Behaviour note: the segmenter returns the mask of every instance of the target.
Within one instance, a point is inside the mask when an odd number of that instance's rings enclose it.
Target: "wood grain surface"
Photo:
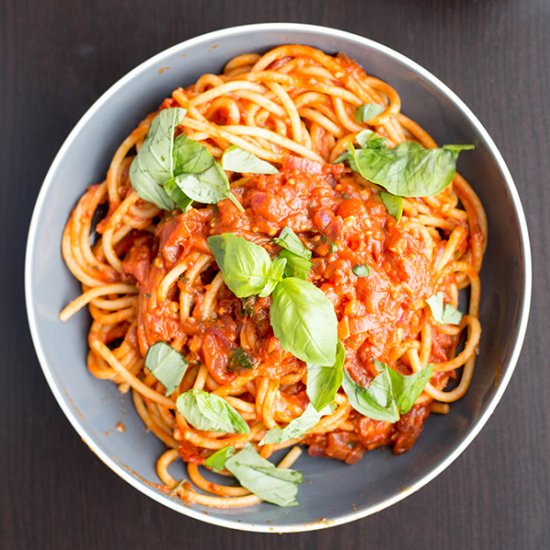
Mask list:
[[[550,535],[550,364],[545,350],[550,338],[550,289],[548,285],[550,229],[547,219],[550,202],[550,0],[349,0],[211,1],[163,0],[0,0],[0,256],[1,260],[0,311],[1,372],[0,399],[0,547],[4,549],[114,549],[125,548],[278,549],[283,545],[296,550],[441,548],[446,549],[548,549]],[[168,46],[204,32],[233,25],[266,21],[290,21],[320,24],[348,30],[375,39],[411,57],[443,80],[471,107],[494,138],[509,165],[525,207],[532,238],[535,284],[529,330],[520,362],[506,395],[482,433],[453,465],[421,491],[381,513],[355,523],[319,532],[281,536],[243,533],[202,524],[167,509],[137,492],[104,466],[87,448],[67,422],[46,384],[32,346],[24,308],[23,271],[25,241],[32,208],[44,176],[58,148],[78,119],[100,94],[134,66]]]

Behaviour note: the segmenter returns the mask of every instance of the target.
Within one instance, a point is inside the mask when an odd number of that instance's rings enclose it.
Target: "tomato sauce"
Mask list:
[[[269,324],[270,298],[252,298],[247,312],[242,302],[223,285],[217,297],[215,311],[210,318],[200,318],[200,308],[205,290],[216,272],[215,264],[203,274],[192,289],[186,288],[186,281],[180,279],[171,292],[192,291],[194,310],[182,325],[175,296],[170,294],[164,302],[157,301],[157,290],[163,278],[183,258],[193,254],[209,254],[207,236],[230,232],[261,245],[274,257],[281,250],[272,240],[288,225],[312,252],[311,282],[320,287],[332,302],[338,319],[338,331],[346,349],[346,369],[359,384],[367,385],[377,373],[373,360],[384,361],[405,374],[411,373],[408,365],[392,359],[396,347],[403,341],[417,338],[421,323],[414,304],[436,293],[432,277],[433,251],[424,234],[412,224],[397,223],[387,212],[376,190],[342,164],[324,165],[305,159],[290,156],[285,159],[280,174],[243,177],[231,187],[246,212],[240,212],[229,200],[165,218],[159,223],[154,242],[150,238],[138,239],[123,261],[124,271],[137,279],[140,291],[137,335],[142,354],[154,342],[162,340],[183,349],[190,364],[204,364],[217,383],[225,384],[239,375],[228,367],[229,358],[244,331],[249,345],[247,351],[254,360],[258,375],[280,378],[304,369],[303,363],[281,348]],[[353,412],[349,419],[356,430],[308,437],[311,454],[336,457],[349,462],[359,460],[366,449],[392,444],[396,453],[404,452],[413,445],[429,412],[429,404],[415,407],[396,424],[374,421]],[[432,360],[447,360],[453,349],[453,339],[434,330]],[[307,402],[304,385],[300,381],[291,392],[296,399]],[[361,277],[354,274],[354,267],[368,265],[370,276]],[[193,455],[186,446],[185,456]]]

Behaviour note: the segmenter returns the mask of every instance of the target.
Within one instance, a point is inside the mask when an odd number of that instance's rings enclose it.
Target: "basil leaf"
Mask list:
[[[368,265],[366,264],[361,264],[363,265],[358,265],[354,266],[352,270],[354,274],[358,277],[366,277],[370,276],[370,269]]]
[[[387,147],[388,143],[385,137],[380,136],[373,131],[368,129],[364,129],[355,136],[355,141],[359,144],[361,148],[365,148],[367,145],[371,148],[382,148]],[[349,147],[347,152],[342,155],[349,156]]]
[[[265,501],[273,503],[283,507],[294,506],[298,505],[296,498],[298,486],[303,480],[302,474],[296,470],[279,468],[260,456],[251,445],[247,444],[242,450],[228,459],[225,464],[225,468],[235,476],[241,485]]]
[[[309,260],[312,256],[312,252],[308,249],[305,246],[299,238],[289,226],[284,227],[279,236],[274,238],[276,244],[285,249],[302,258]]]
[[[207,147],[194,140],[189,139],[185,134],[180,134],[174,141],[173,151],[174,175],[189,174],[197,174],[203,172],[212,166],[215,160],[209,151]]]
[[[332,303],[323,292],[313,284],[294,277],[284,278],[276,287],[272,295],[272,303],[270,313],[272,326],[276,337],[280,340],[281,346],[301,360],[321,365],[331,365],[335,363],[337,342],[337,320]]]
[[[148,349],[145,359],[145,365],[154,377],[165,386],[165,393],[167,396],[173,393],[178,387],[186,371],[188,363],[183,356],[169,345],[163,342],[157,342]]]
[[[285,277],[295,277],[300,279],[307,280],[309,275],[312,264],[310,260],[304,258],[296,255],[288,250],[284,249],[279,254],[277,258],[286,259],[286,263],[284,273]]]
[[[406,414],[410,410],[432,376],[432,366],[430,365],[411,375],[403,375],[392,369],[384,363],[377,361],[375,363],[380,372],[367,388],[358,385],[346,371],[344,376],[343,387],[353,408],[362,414],[376,420],[395,422],[399,420],[400,414]]]
[[[392,386],[397,406],[401,414],[406,414],[412,407],[417,399],[420,395],[431,378],[433,367],[429,365],[417,372],[410,375],[403,375],[381,363],[377,362],[380,369],[385,367],[388,371],[392,380]]]
[[[142,146],[132,162],[129,173],[131,183],[139,197],[154,204],[162,209],[169,210],[174,209],[174,203],[162,186],[165,182],[173,176],[173,148],[175,128],[181,123],[186,113],[186,109],[178,108],[161,110],[152,122]]]
[[[333,365],[329,366],[321,366],[310,363],[307,364],[307,382],[306,393],[311,403],[316,410],[320,411],[334,400],[336,394],[342,383],[344,372],[343,366],[346,359],[345,350],[340,340],[338,341],[336,355],[336,359]]]
[[[174,203],[180,209],[184,212],[189,208],[193,201],[183,193],[179,187],[178,187],[174,178],[172,178],[165,182],[163,187],[167,194]]]
[[[207,239],[210,248],[214,255],[217,264],[221,271],[225,283],[228,287],[237,297],[242,298],[260,294],[268,282],[271,271],[272,263],[269,255],[263,247],[230,233],[225,233],[220,235],[212,236]]]
[[[434,320],[439,324],[445,325],[446,324],[452,324],[456,325],[461,322],[463,314],[451,305],[443,303],[443,293],[439,292],[426,300],[431,310]]]
[[[222,166],[224,170],[242,173],[269,174],[276,174],[280,172],[270,163],[261,159],[253,154],[246,151],[235,146],[232,146],[226,149],[222,157]]]
[[[211,455],[205,460],[204,465],[211,469],[217,473],[224,469],[226,460],[230,457],[235,453],[235,448],[232,446],[228,446],[220,449]]]
[[[273,291],[275,287],[283,278],[287,261],[285,258],[277,257],[272,263],[270,271],[268,276],[268,280],[262,290],[259,294],[260,297],[266,297],[270,295]]]
[[[181,174],[175,177],[176,184],[183,193],[193,200],[205,204],[215,204],[227,198],[231,200],[241,211],[244,211],[243,207],[230,191],[229,181],[219,164],[214,160],[212,165],[203,172],[190,174]]]
[[[403,198],[384,191],[380,191],[380,197],[388,213],[398,221],[401,219],[403,211]]]
[[[243,417],[230,405],[222,398],[214,394],[198,389],[192,389],[178,396],[176,403],[177,411],[197,430],[228,433],[249,433],[250,429]]]
[[[358,150],[349,145],[348,154],[344,156],[351,168],[367,180],[379,185],[394,195],[408,197],[429,196],[439,193],[450,183],[456,171],[456,162],[459,151],[473,149],[474,145],[453,145],[432,149],[427,149],[414,142],[403,142],[393,149],[388,147],[384,141],[370,137],[365,143],[363,148]]]
[[[373,103],[364,104],[356,108],[354,113],[355,121],[364,123],[368,122],[383,112],[386,108],[382,105]]]
[[[269,430],[258,445],[275,444],[301,437],[318,423],[322,417],[333,413],[337,406],[332,403],[324,407],[321,411],[317,411],[310,402],[301,415],[293,420],[284,428],[274,428]]]
[[[256,362],[252,360],[249,354],[244,351],[240,346],[231,352],[228,363],[228,370],[234,371],[240,369],[251,369],[255,366]]]
[[[280,258],[285,258],[287,261],[285,269],[285,277],[296,277],[307,281],[312,264],[310,260],[312,255],[311,251],[307,249],[300,239],[290,227],[286,226],[281,232],[279,236],[274,239],[276,244],[283,248],[279,255]]]
[[[355,410],[364,415],[375,420],[394,422],[398,421],[400,416],[399,411],[392,394],[392,383],[389,372],[384,369],[382,373],[375,377],[368,388],[363,387],[357,384],[345,370],[344,377],[342,385],[351,405]]]

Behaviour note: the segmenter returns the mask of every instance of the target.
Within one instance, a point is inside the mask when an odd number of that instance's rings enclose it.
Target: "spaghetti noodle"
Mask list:
[[[245,212],[226,199],[213,206],[196,204],[183,213],[163,211],[138,196],[129,179],[130,166],[157,113],[147,116],[117,149],[104,182],[90,186],[71,214],[61,241],[66,265],[82,285],[83,293],[60,313],[64,321],[87,305],[92,319],[89,335],[88,367],[93,376],[114,381],[122,392],[131,391],[135,408],[145,424],[168,448],[156,463],[159,477],[166,488],[186,501],[217,507],[237,507],[255,505],[262,500],[244,488],[209,482],[198,467],[216,450],[252,444],[265,459],[282,448],[292,448],[278,467],[288,468],[301,453],[297,444],[306,444],[311,455],[333,457],[353,464],[368,450],[390,444],[396,454],[410,450],[430,412],[446,414],[450,404],[464,395],[471,381],[481,329],[477,314],[480,295],[479,273],[487,237],[487,224],[481,203],[467,182],[458,173],[444,190],[433,196],[403,198],[403,217],[397,222],[382,204],[379,188],[336,161],[362,130],[371,129],[392,147],[409,140],[431,149],[437,145],[417,123],[402,115],[400,97],[390,85],[370,75],[343,54],[333,57],[308,46],[286,45],[263,54],[244,54],[229,61],[220,75],[205,74],[189,87],[176,89],[159,108],[183,107],[187,113],[176,131],[204,145],[215,159],[233,145],[279,167],[277,175],[228,173],[232,190]],[[400,374],[413,374],[431,363],[433,376],[411,409],[396,422],[374,420],[353,409],[345,392],[337,392],[333,410],[302,436],[278,443],[259,445],[267,430],[284,427],[302,414],[307,404],[307,365],[282,347],[269,324],[270,297],[254,297],[245,304],[228,289],[207,242],[208,236],[231,232],[260,245],[273,256],[279,249],[272,239],[288,225],[312,253],[310,280],[331,299],[338,321],[338,334],[345,348],[345,370],[364,387],[377,375],[374,360],[383,361]],[[193,388],[220,396],[243,417],[250,428],[248,434],[199,431],[176,409],[177,396]],[[189,365],[177,390],[169,395],[143,362],[147,351],[155,342],[165,342],[184,356]],[[440,291],[451,306],[458,307],[459,292],[469,288],[469,308],[458,324],[438,324],[426,300]],[[229,357],[237,347],[254,360],[253,368],[230,370]],[[181,459],[187,463],[189,482],[178,483],[168,472],[171,462]],[[366,124],[353,117],[357,108],[364,104],[382,106]],[[355,276],[353,266],[369,263],[369,277]],[[460,375],[460,380],[449,391],[446,386]]]

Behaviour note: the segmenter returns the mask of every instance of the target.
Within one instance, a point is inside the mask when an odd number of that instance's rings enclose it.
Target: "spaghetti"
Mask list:
[[[437,144],[419,125],[402,114],[399,94],[388,84],[372,76],[343,54],[333,57],[307,46],[285,45],[261,55],[249,54],[230,59],[221,75],[205,74],[187,88],[177,88],[159,109],[181,107],[187,112],[176,132],[203,144],[216,159],[233,145],[277,166],[280,173],[269,175],[228,173],[232,190],[245,212],[226,199],[215,205],[195,205],[184,212],[166,212],[139,197],[129,179],[130,166],[157,113],[147,116],[117,149],[103,183],[90,186],[73,211],[63,233],[62,250],[67,267],[82,284],[83,293],[59,314],[64,321],[87,305],[93,321],[89,333],[88,369],[94,376],[115,382],[122,393],[131,391],[135,408],[145,424],[169,449],[158,459],[157,472],[166,489],[186,501],[219,508],[256,505],[261,499],[244,488],[213,483],[205,478],[199,468],[215,450],[252,444],[265,459],[282,448],[292,448],[278,467],[288,468],[301,453],[298,443],[308,445],[309,454],[356,462],[368,450],[390,444],[397,455],[412,448],[430,412],[446,414],[451,403],[463,397],[471,381],[481,330],[478,315],[480,288],[478,276],[487,239],[487,224],[481,203],[467,182],[456,173],[451,184],[435,196],[403,198],[403,216],[397,223],[381,202],[379,187],[367,181],[336,160],[364,129],[372,129],[392,147],[409,140],[431,149]],[[312,253],[311,281],[331,299],[338,321],[338,335],[345,348],[345,370],[364,387],[377,375],[374,360],[383,361],[400,374],[413,374],[431,363],[433,376],[411,409],[396,422],[374,420],[353,409],[345,392],[337,392],[333,410],[302,436],[275,444],[259,445],[267,430],[284,427],[302,414],[308,402],[306,364],[281,347],[269,323],[270,297],[254,297],[245,304],[227,288],[206,240],[210,236],[231,232],[260,245],[273,256],[279,249],[272,239],[288,225]],[[193,388],[220,396],[247,421],[249,433],[204,432],[193,427],[176,408],[177,396]],[[169,395],[143,362],[147,351],[155,342],[165,342],[184,356],[189,365],[177,390]],[[426,300],[440,291],[448,304],[458,308],[459,292],[469,288],[469,308],[458,324],[439,324]],[[253,368],[230,370],[229,357],[237,347],[253,359]],[[187,463],[189,482],[178,482],[169,474],[169,465],[180,458]],[[365,124],[354,117],[355,109],[364,104],[380,104],[379,112]],[[352,267],[369,263],[369,277],[357,277]]]

